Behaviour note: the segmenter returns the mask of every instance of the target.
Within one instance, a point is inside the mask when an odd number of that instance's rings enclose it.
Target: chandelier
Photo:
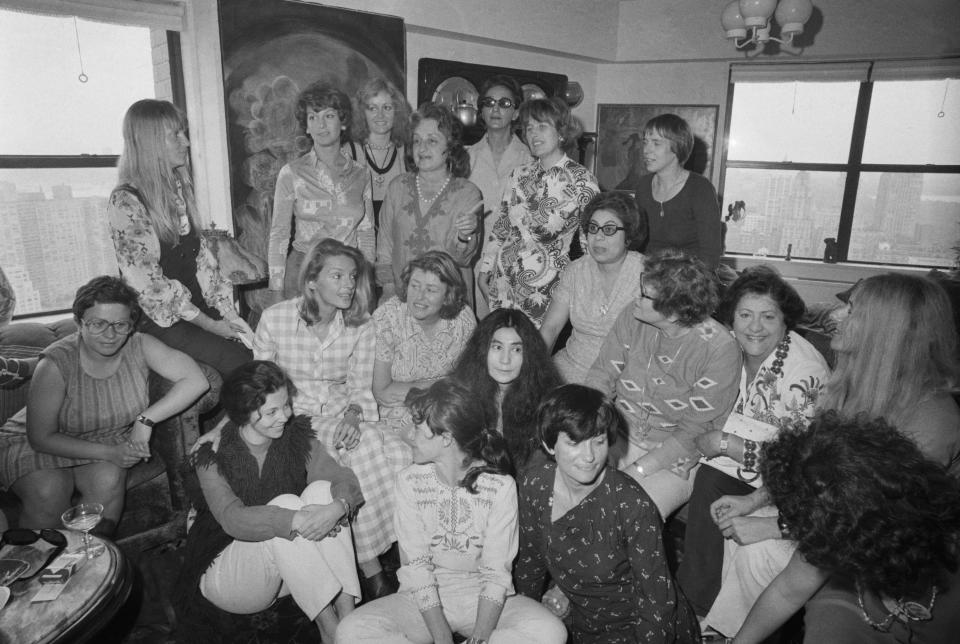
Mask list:
[[[767,42],[772,41],[788,46],[795,36],[803,33],[805,23],[810,19],[813,9],[812,0],[778,0],[749,0],[733,0],[722,10],[721,23],[727,38],[733,41],[737,49],[742,49],[750,45],[764,46]],[[780,26],[781,38],[771,37],[771,15]]]

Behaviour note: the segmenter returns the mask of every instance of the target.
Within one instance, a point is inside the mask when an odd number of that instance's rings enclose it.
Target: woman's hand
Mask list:
[[[152,428],[147,426],[138,420],[133,423],[130,433],[129,432],[128,439],[129,441],[138,443],[149,444],[152,433]]]
[[[779,539],[781,536],[776,517],[757,517],[736,516],[725,519],[717,524],[724,539],[730,539],[740,545],[746,545],[772,539]]]
[[[221,432],[228,420],[225,416],[211,431],[200,436],[195,444],[190,448],[189,453],[191,455],[195,454],[204,444],[211,444],[211,447],[215,453],[218,449],[221,437]]]
[[[492,273],[488,271],[479,273],[477,283],[478,287],[486,302],[489,304],[490,300],[490,281],[492,277]]]
[[[338,424],[334,433],[334,446],[338,449],[342,447],[350,450],[356,447],[359,443],[361,438],[360,423],[359,418],[351,414],[347,414]]]
[[[461,212],[456,216],[455,227],[459,238],[466,238],[475,233],[477,229],[478,219],[478,212],[483,208],[483,203],[479,202],[476,206],[467,211]]]
[[[734,495],[724,495],[712,503],[710,507],[710,514],[716,524],[719,526],[721,522],[728,520],[734,517],[739,517],[744,516],[752,512],[756,509],[755,504],[749,495],[740,496]]]
[[[570,607],[570,602],[564,593],[560,590],[558,586],[553,585],[546,591],[542,597],[541,602],[547,609],[557,617],[562,619],[569,613]]]
[[[339,533],[341,527],[340,522],[346,511],[341,503],[335,501],[329,504],[313,504],[304,506],[295,513],[292,523],[291,528],[304,538],[313,541],[317,541],[329,536],[334,536]]]
[[[108,461],[124,469],[127,469],[137,464],[142,459],[149,458],[150,454],[149,449],[145,443],[128,441],[112,446],[111,452]]]

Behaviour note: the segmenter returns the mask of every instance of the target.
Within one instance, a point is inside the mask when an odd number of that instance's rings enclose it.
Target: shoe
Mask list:
[[[365,600],[369,601],[398,592],[398,583],[385,572],[381,571],[371,577],[365,577],[362,582]]]

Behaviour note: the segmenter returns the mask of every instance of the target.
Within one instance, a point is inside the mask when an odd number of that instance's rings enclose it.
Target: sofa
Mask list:
[[[128,474],[125,510],[117,529],[117,541],[129,555],[135,555],[152,546],[184,536],[186,532],[186,515],[190,505],[184,485],[182,465],[187,451],[200,435],[202,417],[213,410],[218,401],[222,380],[218,373],[207,365],[200,365],[212,387],[195,404],[177,416],[156,425],[151,442],[152,458],[131,468]],[[49,344],[76,331],[76,325],[71,318],[45,324],[29,322],[0,325],[0,355],[6,358],[34,358]],[[11,388],[0,389],[0,425],[25,405],[29,386],[28,381]],[[0,506],[11,526],[16,526],[19,513],[19,500],[11,491],[0,492]],[[151,401],[161,397],[169,390],[171,383],[155,374],[151,374],[149,385]]]

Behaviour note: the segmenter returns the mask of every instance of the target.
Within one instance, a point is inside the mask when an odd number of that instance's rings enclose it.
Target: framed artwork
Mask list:
[[[283,165],[307,151],[311,144],[294,116],[298,94],[312,82],[324,82],[353,97],[360,86],[373,77],[382,77],[405,91],[405,29],[401,18],[285,0],[219,0],[218,4],[227,122],[233,216],[239,242],[254,254],[266,258],[276,177]],[[247,300],[253,309],[262,308],[255,292],[247,292]],[[353,118],[364,118],[355,108]]]
[[[602,190],[627,190],[633,192],[640,177],[647,173],[643,163],[642,146],[643,129],[647,121],[660,114],[672,113],[681,117],[689,123],[695,139],[693,151],[684,168],[708,177],[712,175],[717,123],[719,109],[717,105],[651,105],[599,104],[598,110],[596,166],[594,171]]]

